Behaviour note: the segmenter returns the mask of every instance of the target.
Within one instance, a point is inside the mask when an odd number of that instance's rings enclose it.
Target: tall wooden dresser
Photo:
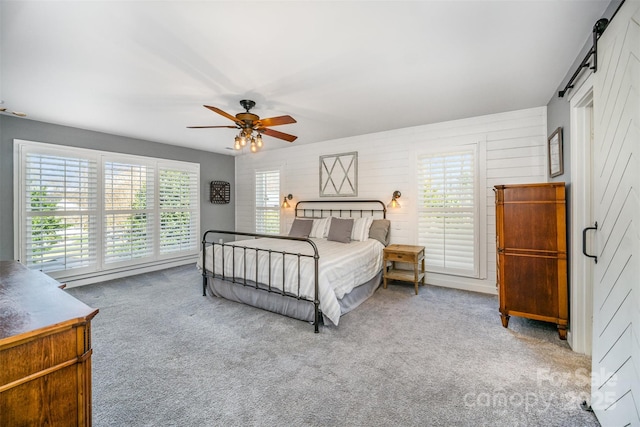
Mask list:
[[[499,309],[503,326],[508,327],[509,317],[513,315],[557,324],[558,332],[561,339],[566,339],[568,314],[565,183],[550,183],[515,185],[495,185],[496,207],[497,280],[499,296]]]
[[[64,292],[56,281],[42,273],[30,270],[15,261],[0,261],[0,426],[91,426],[91,344],[90,321],[98,312]]]

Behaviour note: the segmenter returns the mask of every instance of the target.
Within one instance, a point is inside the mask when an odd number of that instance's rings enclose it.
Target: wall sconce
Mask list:
[[[288,200],[292,200],[293,197],[292,194],[288,194],[287,196],[284,196],[283,202],[281,206],[284,209],[289,208],[291,207],[289,203],[288,204]]]
[[[389,208],[399,208],[401,207],[397,200],[398,199],[401,197],[401,192],[396,190],[394,193],[393,193],[391,202],[386,206]]]

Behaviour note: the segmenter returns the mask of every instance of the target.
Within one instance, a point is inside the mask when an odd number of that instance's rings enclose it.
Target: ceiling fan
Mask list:
[[[249,111],[255,106],[255,102],[251,100],[241,100],[240,104],[246,111],[237,114],[233,116],[216,107],[204,105],[204,107],[225,117],[233,121],[235,126],[228,125],[216,126],[188,126],[188,128],[193,128],[197,129],[206,128],[233,128],[240,129],[240,133],[235,137],[234,148],[239,151],[249,143],[251,152],[255,152],[262,147],[262,134],[287,141],[292,142],[296,140],[297,136],[292,135],[270,129],[271,126],[275,126],[296,123],[296,121],[293,117],[286,115],[262,119],[257,115]],[[252,135],[255,131],[256,136]]]

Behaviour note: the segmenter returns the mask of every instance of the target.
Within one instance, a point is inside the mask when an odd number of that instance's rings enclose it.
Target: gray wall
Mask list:
[[[585,43],[580,52],[576,52],[576,59],[570,68],[550,100],[547,105],[547,135],[551,135],[552,132],[559,127],[563,127],[563,142],[564,174],[550,179],[552,181],[563,181],[570,184],[571,178],[570,161],[571,157],[570,136],[570,107],[568,99],[571,93],[569,90],[562,99],[558,96],[558,92],[564,88],[592,46],[592,28],[595,23],[591,27],[585,30]],[[622,0],[612,0],[605,11],[602,17],[610,19],[619,6]],[[585,69],[581,73],[587,73],[592,71]]]
[[[192,162],[200,164],[201,197],[201,231],[213,228],[234,230],[235,226],[235,201],[233,197],[235,186],[235,157],[148,141],[46,123],[3,115],[0,119],[0,260],[14,259],[13,176],[13,140],[18,139],[123,153]],[[214,205],[209,202],[209,183],[212,179],[230,182],[232,191],[232,199],[230,204]]]
[[[571,93],[570,90],[561,98],[558,96],[558,92],[564,89],[573,74],[579,66],[593,45],[592,30],[595,21],[590,29],[585,29],[585,43],[583,47],[576,57],[573,63],[547,105],[547,134],[548,136],[559,127],[562,127],[563,141],[563,161],[564,173],[556,177],[550,179],[549,181],[566,182],[566,204],[568,260],[570,264],[574,254],[571,253],[571,232],[572,226],[571,215],[572,191],[571,178],[570,109],[569,98]],[[605,11],[602,17],[610,19],[623,0],[612,0]],[[571,283],[571,270],[569,267],[569,283]],[[583,69],[581,73],[591,72],[591,70]]]

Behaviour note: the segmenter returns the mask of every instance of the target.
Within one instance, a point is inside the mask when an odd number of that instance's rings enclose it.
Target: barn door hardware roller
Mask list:
[[[609,20],[605,18],[600,18],[595,24],[593,28],[593,44],[591,48],[587,53],[587,54],[570,79],[565,88],[558,93],[559,97],[564,97],[565,93],[574,87],[573,83],[580,73],[585,68],[590,68],[594,73],[597,72],[597,42],[599,38],[604,32],[609,22]],[[593,60],[590,65],[590,57],[593,56]]]

